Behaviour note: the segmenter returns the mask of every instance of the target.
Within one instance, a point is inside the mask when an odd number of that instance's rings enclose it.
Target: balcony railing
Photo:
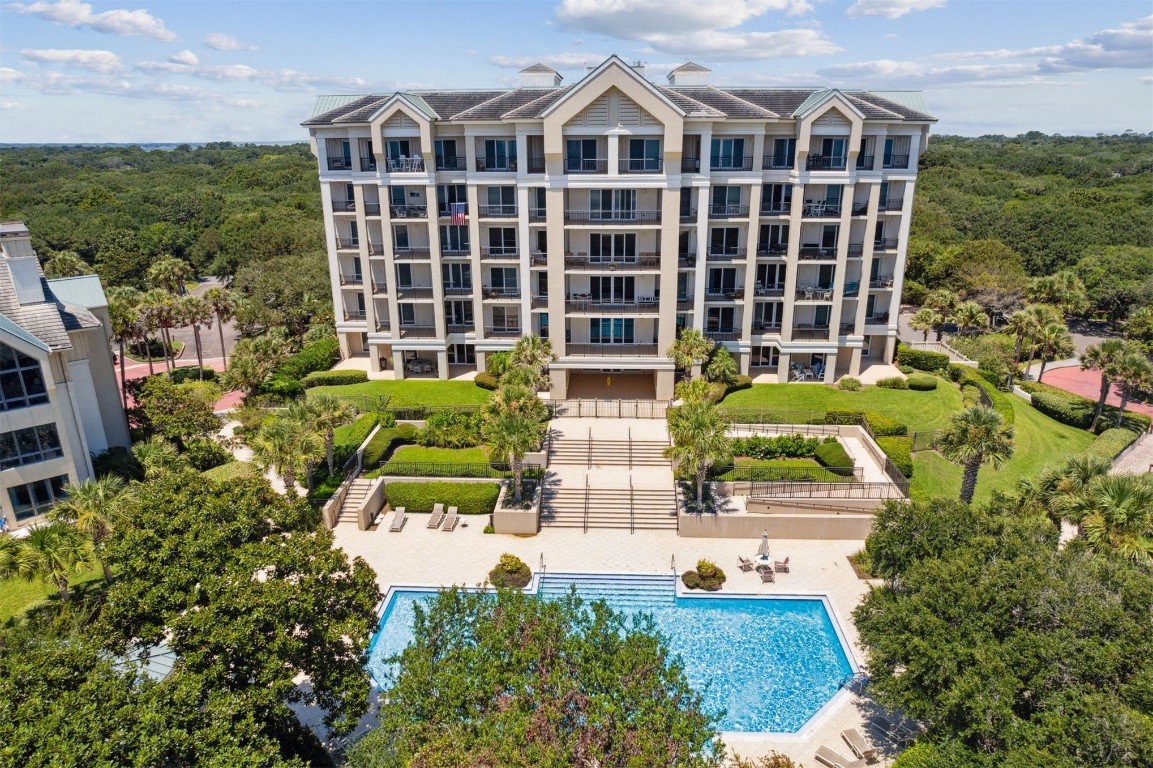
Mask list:
[[[566,210],[565,215],[565,223],[589,223],[613,225],[619,224],[624,225],[640,223],[656,223],[660,221],[661,211],[657,210]]]
[[[847,163],[847,158],[843,156],[830,156],[816,155],[807,157],[806,165],[806,169],[810,171],[845,170]]]
[[[515,172],[517,169],[517,158],[489,157],[477,157],[476,162],[476,170],[479,172]]]
[[[445,297],[460,296],[468,296],[472,294],[473,290],[472,285],[452,284],[445,284],[443,287]]]
[[[805,217],[839,217],[841,214],[842,206],[838,203],[832,203],[824,201],[806,201],[803,212]]]
[[[619,160],[619,173],[661,173],[663,170],[663,160],[660,158],[628,158]]]
[[[424,260],[430,258],[431,252],[429,248],[425,247],[421,248],[394,248],[394,260]]]
[[[363,274],[340,274],[339,279],[340,285],[345,286],[356,285],[360,285],[364,282]]]
[[[497,287],[485,286],[483,289],[483,299],[501,300],[516,299],[520,297],[520,287]]]
[[[696,222],[697,216],[697,208],[691,208],[687,211],[681,210],[679,217],[682,224],[687,223],[691,224]]]
[[[895,239],[883,239],[874,241],[874,247],[873,245],[874,252],[887,252],[896,250],[898,246],[898,240],[894,238]]]
[[[804,324],[796,324],[793,328],[792,336],[794,340],[828,340],[829,336],[830,327],[827,325],[820,326]]]
[[[910,155],[887,155],[883,157],[883,168],[888,169],[906,169],[909,165]]]
[[[433,288],[430,286],[401,286],[397,285],[396,290],[398,300],[429,299],[433,298]]]
[[[781,322],[767,322],[754,320],[752,328],[753,332],[768,333],[772,334],[774,333],[779,334],[782,326]]]
[[[697,260],[697,253],[682,253],[678,255],[678,268],[691,268],[695,267]]]
[[[743,156],[721,155],[712,155],[710,158],[710,169],[714,171],[747,171],[752,170],[753,158],[751,155]]]
[[[491,260],[505,260],[518,258],[518,248],[514,245],[509,246],[490,246],[481,248],[481,255],[482,259]]]
[[[547,266],[548,259],[546,253],[540,252],[534,252],[531,256],[531,262],[532,266]]]
[[[390,322],[387,320],[382,320],[375,323],[375,328],[376,332],[382,333],[386,332],[390,332]]]
[[[758,286],[754,288],[754,296],[757,298],[779,298],[784,296],[785,287],[783,283],[779,283],[766,286]]]
[[[894,280],[893,276],[879,276],[875,279],[871,279],[869,283],[870,289],[891,289],[893,286]]]
[[[468,243],[441,243],[441,252],[442,258],[456,259],[461,258],[466,258],[471,254],[471,249]]]
[[[660,267],[660,259],[657,253],[642,253],[627,257],[619,257],[613,258],[600,256],[590,257],[586,254],[580,253],[565,253],[565,266],[566,270],[589,271],[641,270],[646,271],[657,271]]]
[[[367,216],[380,216],[382,211],[381,204],[379,203],[365,203],[365,212]]]
[[[836,260],[837,257],[836,248],[826,248],[810,246],[805,246],[800,248],[799,253],[799,259],[805,261],[815,261]]]
[[[716,341],[736,341],[740,339],[741,333],[739,329],[731,328],[705,328],[704,335]]]
[[[565,173],[572,174],[602,174],[607,173],[608,162],[606,158],[566,158],[564,164]]]
[[[678,297],[677,302],[677,310],[682,312],[694,310],[694,301],[693,297]]]
[[[763,258],[784,257],[787,253],[787,244],[783,243],[771,243],[770,245],[759,247],[755,255],[759,258]]]
[[[373,280],[372,283],[372,289],[374,294],[386,294],[388,291],[387,283],[384,281],[377,281]]]
[[[865,322],[872,325],[883,325],[889,322],[889,312],[880,312],[866,317]]]
[[[868,202],[853,203],[851,207],[851,215],[856,216],[863,216],[868,214]]]
[[[390,205],[390,216],[397,219],[414,218],[423,218],[427,217],[427,205]]]
[[[449,156],[441,156],[437,155],[435,159],[435,166],[437,171],[467,171],[467,160],[466,156],[457,155]]]
[[[760,215],[764,216],[787,215],[791,212],[791,200],[784,202],[770,202],[761,204]]]
[[[875,155],[859,155],[856,164],[856,168],[860,170],[872,170],[874,165]]]
[[[498,327],[494,326],[485,326],[485,335],[489,337],[519,337],[522,332],[519,326],[515,327],[502,326]]]
[[[343,313],[344,319],[346,321],[364,321],[366,318],[366,310],[353,310],[345,309]]]
[[[880,209],[886,211],[901,211],[903,208],[903,198],[891,198],[881,202],[879,206]]]
[[[548,296],[531,296],[531,303],[530,307],[534,310],[539,309],[548,309]]]
[[[833,287],[819,287],[797,288],[795,296],[795,300],[800,301],[819,301],[823,302],[832,301],[834,293]]]
[[[706,261],[711,262],[725,262],[742,261],[746,259],[747,250],[743,248],[719,248],[714,250],[710,248],[706,255]]]
[[[352,170],[352,164],[351,159],[335,158],[331,157],[327,159],[327,166],[329,171],[346,170]]]
[[[434,325],[411,325],[401,324],[399,327],[400,338],[436,338],[436,329]]]
[[[610,301],[591,299],[570,300],[565,302],[565,311],[571,313],[593,313],[599,315],[656,315],[659,311],[659,303],[654,297],[646,301]]]
[[[529,222],[536,222],[545,221],[546,217],[546,209],[542,207],[529,207]]]
[[[474,332],[475,324],[472,322],[465,323],[451,322],[446,322],[446,331],[450,334],[457,334]]]
[[[354,200],[334,200],[332,204],[334,212],[344,213],[347,212],[355,212],[356,209]]]
[[[372,256],[379,256],[384,254],[384,248],[382,243],[378,243],[370,242],[368,247],[369,255]]]
[[[839,327],[839,335],[849,335],[854,333],[855,329],[855,323],[841,323]]]
[[[423,157],[398,157],[396,158],[387,158],[385,162],[387,172],[392,173],[415,172],[423,172],[425,169]]]
[[[683,157],[681,163],[681,173],[695,173],[700,172],[700,158],[694,157]]]
[[[843,294],[844,298],[853,298],[859,296],[860,286],[859,281],[852,281],[845,284]]]
[[[730,302],[744,300],[744,287],[733,288],[716,290],[706,288],[705,297],[705,302]]]
[[[795,163],[793,157],[783,158],[779,158],[768,154],[763,157],[762,170],[773,170],[792,169]]]
[[[658,345],[654,343],[647,344],[625,343],[616,344],[610,343],[576,344],[566,344],[566,356],[599,357],[646,357],[659,355]]]
[[[360,159],[360,167],[362,171],[373,172],[377,170],[377,165],[375,157],[371,156],[362,156]]]
[[[359,239],[337,238],[337,250],[354,250],[359,248]]]
[[[715,219],[741,218],[749,216],[749,206],[736,204],[726,204],[722,205],[709,205],[709,217]]]
[[[482,217],[517,217],[517,207],[514,203],[513,205],[487,205],[479,207],[479,215]]]
[[[546,167],[545,158],[541,157],[530,157],[527,161],[527,172],[531,174],[545,173]]]

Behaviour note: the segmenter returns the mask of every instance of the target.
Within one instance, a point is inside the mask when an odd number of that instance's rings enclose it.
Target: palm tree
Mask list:
[[[1075,347],[1072,337],[1064,323],[1050,323],[1036,332],[1035,341],[1041,353],[1041,367],[1038,377],[1038,382],[1042,379],[1047,363],[1050,359],[1063,359],[1073,354]]]
[[[1064,517],[1078,524],[1086,539],[1095,550],[1112,549],[1123,557],[1147,564],[1153,564],[1153,483],[1145,475],[1108,475],[1094,478],[1080,493],[1060,499],[1059,507]]]
[[[713,400],[714,384],[701,377],[692,379],[684,380],[678,383],[675,388],[675,397],[685,403],[694,402],[705,402]]]
[[[714,342],[704,336],[700,330],[695,328],[686,328],[670,346],[666,352],[666,356],[674,361],[675,366],[684,370],[686,378],[691,377],[691,370],[693,366],[702,364],[706,361],[714,346]]]
[[[186,464],[174,445],[159,435],[153,435],[150,439],[132,444],[132,453],[143,470],[146,479],[154,479],[168,472],[183,468]]]
[[[161,289],[152,289],[143,294],[141,298],[141,307],[145,309],[150,321],[150,326],[160,330],[162,344],[164,348],[164,359],[166,370],[170,372],[174,366],[174,358],[170,359],[173,351],[169,334],[169,330],[177,324],[174,299],[172,295]],[[151,361],[151,353],[149,349],[149,358]]]
[[[255,463],[263,469],[275,471],[282,479],[289,494],[296,495],[296,478],[299,470],[304,469],[309,491],[312,487],[311,468],[315,462],[323,457],[325,448],[323,438],[307,424],[295,418],[279,416],[263,426],[250,445],[253,450]]]
[[[732,454],[731,443],[727,433],[732,423],[715,404],[704,402],[690,402],[668,411],[668,425],[673,444],[664,450],[665,456],[675,463],[678,469],[694,478],[696,493],[696,502],[698,509],[702,508],[704,485],[709,468],[716,464],[730,460]]]
[[[548,413],[547,408],[534,391],[527,387],[510,383],[506,383],[499,387],[494,393],[486,409],[486,415],[490,418],[497,418],[507,415],[521,416],[542,423],[546,420]]]
[[[928,294],[923,303],[923,306],[937,311],[943,316],[949,315],[958,303],[958,298],[955,292],[943,288],[935,290]]]
[[[149,284],[167,291],[173,295],[183,295],[185,291],[185,283],[193,277],[193,271],[190,265],[182,259],[169,256],[155,261],[147,271],[147,280]]]
[[[1024,339],[1032,334],[1035,330],[1032,316],[1024,310],[1019,310],[1011,314],[1005,325],[1004,329],[1015,337],[1014,361],[1020,364]]]
[[[1108,394],[1113,382],[1114,369],[1118,361],[1123,358],[1127,351],[1126,343],[1118,339],[1106,339],[1098,344],[1089,346],[1081,356],[1080,365],[1081,370],[1100,370],[1100,387],[1099,394],[1090,431],[1095,431],[1104,409]]]
[[[337,427],[351,423],[356,419],[356,412],[348,402],[332,395],[318,395],[305,400],[305,416],[314,429],[323,435],[325,442],[325,455],[329,476],[334,475],[334,434]],[[293,412],[294,406],[290,406],[289,413]]]
[[[1121,398],[1115,427],[1121,427],[1125,410],[1129,402],[1135,394],[1149,388],[1153,381],[1153,365],[1144,354],[1137,352],[1129,352],[1117,361],[1113,369],[1121,391]]]
[[[113,522],[128,494],[128,488],[122,479],[114,475],[107,475],[98,479],[90,479],[78,485],[70,483],[64,488],[66,497],[53,507],[52,516],[54,520],[74,524],[79,531],[91,540],[97,558],[101,564],[106,582],[112,582],[111,570],[102,555],[103,545],[113,526]]]
[[[1013,429],[1005,425],[1000,415],[991,409],[975,405],[953,416],[951,422],[942,432],[938,440],[938,449],[945,458],[964,467],[960,496],[961,501],[971,504],[975,491],[979,470],[983,463],[989,462],[998,467],[1013,454]]]
[[[92,274],[92,268],[74,251],[66,250],[54,253],[43,262],[43,269],[46,276],[51,279],[73,277]]]
[[[32,581],[40,579],[56,586],[63,601],[67,602],[70,598],[68,581],[71,574],[82,572],[92,565],[93,558],[90,544],[74,526],[61,522],[56,522],[33,528],[25,538],[17,542],[16,546],[6,545],[7,554],[0,558],[0,577],[16,576]]]
[[[212,308],[206,300],[197,296],[189,295],[179,299],[178,312],[181,324],[190,325],[193,331],[198,364],[200,370],[199,379],[203,381],[203,359],[200,332],[200,325],[210,330],[214,315]]]
[[[705,378],[712,382],[720,382],[727,385],[733,383],[739,372],[736,362],[727,348],[721,345],[717,345],[713,354],[706,367]]]
[[[967,301],[957,305],[953,310],[948,319],[957,326],[960,333],[964,334],[970,331],[981,330],[989,326],[989,318],[980,305],[973,301]]]
[[[514,369],[521,367],[533,371],[542,384],[547,381],[545,374],[550,364],[556,361],[557,357],[553,352],[550,340],[534,335],[527,335],[519,338],[510,353],[508,361],[510,367]]]
[[[1063,465],[1056,467],[1046,467],[1037,478],[1024,477],[1018,481],[1018,496],[1027,509],[1048,513],[1057,522],[1060,517],[1055,507],[1060,499],[1080,493],[1094,478],[1108,474],[1112,466],[1112,461],[1103,457],[1086,454],[1069,457]]]
[[[145,300],[146,294],[138,294],[134,307],[137,316],[136,327],[138,335],[136,339],[143,346],[149,367],[149,376],[154,374],[154,369],[150,335],[157,327],[151,303]]]
[[[1030,343],[1030,350],[1029,365],[1031,366],[1036,354],[1039,349],[1038,338],[1043,329],[1049,325],[1056,324],[1063,324],[1063,319],[1059,312],[1053,307],[1045,304],[1034,304],[1026,307],[1024,311],[1029,315],[1032,325],[1029,335]]]
[[[938,311],[928,307],[924,307],[919,310],[910,318],[909,322],[910,328],[923,332],[923,341],[927,342],[927,338],[930,331],[940,326],[943,322],[944,318]]]
[[[127,410],[128,406],[125,372],[125,355],[127,343],[141,335],[139,314],[135,305],[130,300],[109,298],[108,310],[109,314],[111,337],[118,343],[121,390],[123,407]]]
[[[230,291],[220,287],[211,287],[203,295],[204,300],[208,303],[215,315],[224,363],[227,366],[227,353],[224,341],[224,324],[235,316],[236,308],[236,303]]]
[[[506,459],[513,474],[514,502],[519,504],[522,498],[523,470],[523,461],[525,453],[536,449],[540,444],[544,428],[543,423],[525,415],[513,413],[505,413],[494,418],[486,419],[482,429],[483,436],[489,448],[491,461],[497,461]]]

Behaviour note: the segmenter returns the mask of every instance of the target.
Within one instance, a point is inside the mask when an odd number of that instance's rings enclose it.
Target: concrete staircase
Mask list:
[[[374,481],[363,479],[355,479],[351,484],[341,506],[337,520],[337,525],[346,523],[354,526],[358,525],[357,511],[372,489]]]
[[[671,486],[667,489],[617,488],[570,488],[561,486],[547,492],[543,501],[541,520],[542,526],[585,529],[586,524],[589,529],[661,530],[677,530],[677,511],[675,494]]]
[[[659,441],[590,439],[565,436],[554,441],[550,451],[550,464],[590,467],[645,466],[666,467],[670,466],[669,461],[662,454],[668,444]]]

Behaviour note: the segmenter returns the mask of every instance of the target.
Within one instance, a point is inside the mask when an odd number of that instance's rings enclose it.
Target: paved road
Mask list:
[[[1114,464],[1110,474],[1139,474],[1153,472],[1153,434],[1147,432],[1137,442],[1128,454]]]
[[[231,351],[239,337],[239,333],[232,321],[226,322],[224,326],[224,337],[225,351],[221,348],[219,332],[214,320],[212,330],[202,328],[200,333],[202,352],[205,358],[218,358]],[[186,344],[185,358],[190,357],[195,360],[194,334],[191,328],[182,327],[172,330],[173,339]],[[192,295],[202,295],[209,289],[213,287],[222,287],[220,281],[214,277],[202,278],[197,288],[191,291]]]

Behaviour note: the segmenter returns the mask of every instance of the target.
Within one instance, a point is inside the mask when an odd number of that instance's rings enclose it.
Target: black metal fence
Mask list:
[[[724,413],[736,424],[771,424],[822,425],[826,424],[825,413],[820,411],[773,410],[746,408],[724,408]]]
[[[938,429],[931,431],[920,431],[911,433],[911,452],[917,452],[937,449],[941,433]]]
[[[587,418],[591,417],[604,418],[623,418],[654,419],[665,418],[670,405],[668,401],[653,400],[579,399],[546,401],[552,418]]]
[[[876,499],[899,498],[907,495],[907,487],[903,490],[892,483],[822,482],[752,482],[749,497],[776,497],[828,499]]]
[[[814,466],[810,467],[778,466],[734,465],[713,467],[709,477],[714,480],[738,482],[832,482],[836,483],[859,482],[863,481],[863,467],[832,467]]]
[[[427,462],[407,462],[387,461],[371,472],[373,477],[386,476],[501,479],[511,477],[512,473],[507,464]],[[543,467],[534,463],[525,463],[523,467],[525,478],[536,478],[543,476]]]

